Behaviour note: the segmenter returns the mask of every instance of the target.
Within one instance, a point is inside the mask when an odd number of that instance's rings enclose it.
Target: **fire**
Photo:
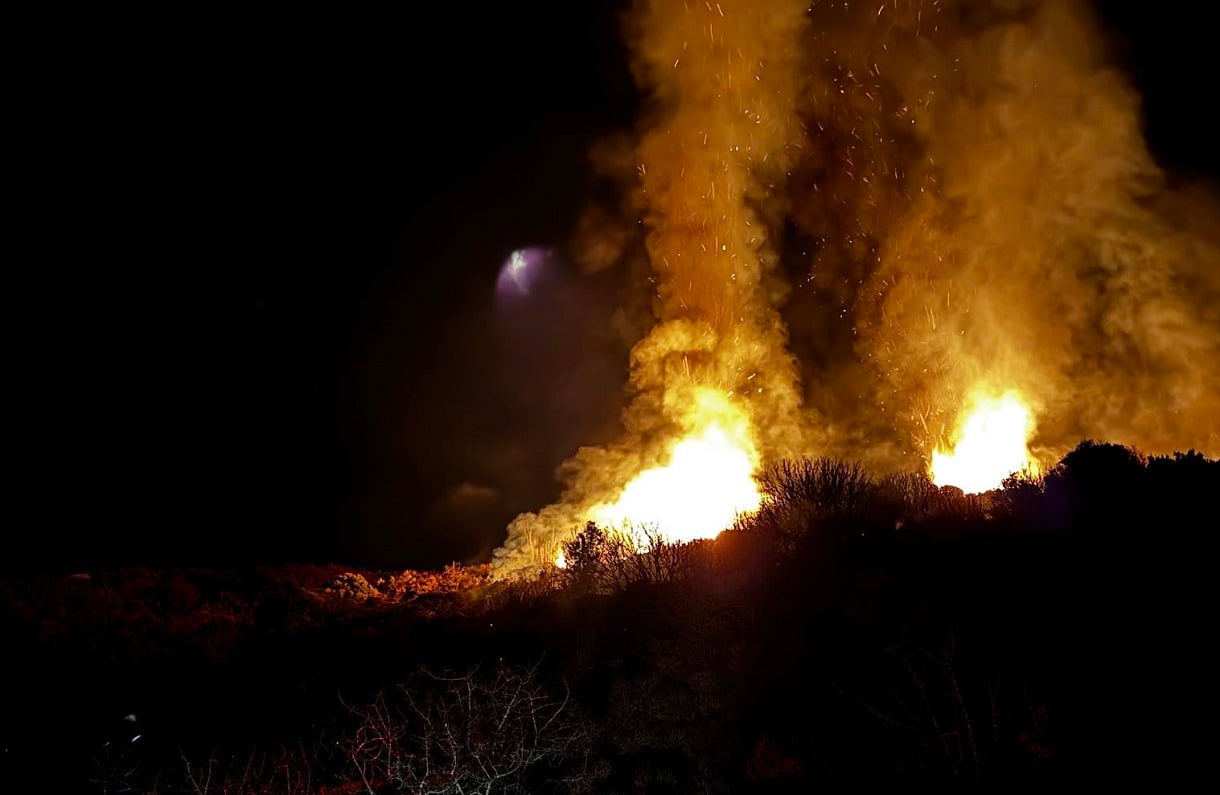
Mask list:
[[[713,537],[732,524],[737,516],[756,511],[762,499],[753,477],[756,466],[756,455],[752,450],[738,445],[731,434],[714,421],[698,432],[681,440],[673,447],[670,463],[642,472],[625,487],[615,503],[596,505],[590,512],[590,518],[601,525],[615,527],[646,526],[653,525],[670,541],[684,541]]]
[[[1037,463],[1030,455],[1027,444],[1033,428],[1033,412],[1017,392],[1009,391],[997,397],[977,394],[955,437],[953,451],[949,453],[936,449],[932,454],[931,473],[933,482],[939,486],[954,485],[969,493],[979,493],[1000,487],[1007,476],[1020,471],[1036,471]]]
[[[646,529],[654,529],[667,541],[682,542],[713,537],[732,525],[738,517],[752,513],[760,507],[762,496],[755,479],[760,460],[747,415],[721,393],[706,389],[697,391],[691,413],[686,423],[691,430],[672,445],[667,455],[668,463],[642,471],[624,486],[615,500],[596,504],[587,511],[587,518],[603,527],[615,529],[630,535],[638,535]],[[561,549],[555,565],[562,567],[566,564]]]

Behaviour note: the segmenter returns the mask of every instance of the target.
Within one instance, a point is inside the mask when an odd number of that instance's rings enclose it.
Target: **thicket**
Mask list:
[[[821,459],[782,462],[763,473],[764,508],[713,540],[671,545],[649,527],[627,534],[590,524],[573,530],[562,570],[544,566],[531,576],[498,581],[485,566],[452,566],[442,572],[375,572],[336,567],[287,566],[238,572],[125,570],[6,581],[0,604],[12,671],[6,693],[2,781],[23,792],[302,793],[799,792],[911,786],[967,791],[1157,785],[1188,780],[1207,757],[1208,734],[1194,728],[1212,673],[1206,669],[1212,585],[1205,569],[1220,483],[1220,463],[1193,452],[1150,458],[1122,446],[1085,442],[1044,475],[1015,477],[983,496],[936,488],[921,474],[873,477],[856,463]]]

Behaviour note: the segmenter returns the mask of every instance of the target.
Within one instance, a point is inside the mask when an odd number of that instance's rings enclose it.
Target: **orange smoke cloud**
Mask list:
[[[559,503],[536,514],[524,514],[510,525],[508,541],[496,554],[503,569],[554,557],[554,550],[598,506],[614,502],[642,471],[666,466],[678,439],[709,430],[695,418],[709,389],[745,417],[740,449],[749,457],[789,455],[801,449],[804,428],[795,362],[786,347],[786,333],[775,305],[783,293],[766,213],[782,197],[782,185],[803,137],[797,110],[805,4],[799,1],[761,4],[744,0],[638,3],[625,20],[635,78],[651,99],[651,110],[634,151],[637,174],[633,201],[645,228],[645,244],[652,271],[654,327],[631,350],[631,384],[635,396],[624,415],[624,442],[609,449],[585,448],[570,462],[568,486]],[[601,248],[586,246],[595,268]]]
[[[527,565],[535,548],[547,559],[596,504],[612,501],[643,470],[662,465],[675,443],[692,430],[689,413],[700,389],[715,389],[743,411],[762,464],[795,454],[847,457],[881,469],[926,469],[934,449],[950,450],[976,390],[1015,391],[1032,413],[1029,449],[1036,460],[1053,461],[1086,437],[1132,445],[1152,454],[1192,449],[1220,455],[1220,213],[1208,190],[1175,188],[1154,161],[1142,136],[1140,100],[1116,66],[1089,8],[1074,0],[933,0],[896,3],[650,1],[636,3],[624,24],[636,80],[651,100],[633,150],[634,180],[621,206],[587,216],[576,240],[590,270],[611,267],[640,242],[648,256],[653,324],[631,353],[633,395],[620,445],[580,450],[565,468],[566,489],[558,504],[516,519],[496,559],[505,571]]]
[[[1214,205],[1190,198],[1191,213],[1176,217],[1164,209],[1188,200],[1171,190],[1142,140],[1139,99],[1114,65],[1096,25],[1082,4],[1065,0],[1026,2],[894,4],[878,9],[815,6],[815,26],[832,54],[814,67],[823,78],[811,83],[808,108],[813,156],[806,161],[793,217],[819,244],[810,276],[851,325],[846,385],[834,367],[819,375],[817,385],[832,390],[848,388],[866,399],[841,415],[844,424],[889,441],[889,447],[869,446],[892,461],[924,455],[955,428],[967,397],[980,384],[1016,389],[1030,401],[1038,418],[1034,447],[1053,460],[1084,438],[1106,439],[1158,453],[1187,448],[1220,451],[1220,331],[1215,308],[1220,289],[1220,247],[1180,218],[1216,217]],[[859,456],[858,435],[840,440],[839,448]]]

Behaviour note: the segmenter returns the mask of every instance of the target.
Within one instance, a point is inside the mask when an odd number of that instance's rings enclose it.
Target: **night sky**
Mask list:
[[[9,567],[315,560],[378,567],[428,567],[486,560],[512,517],[556,498],[553,470],[580,445],[614,439],[626,368],[626,350],[606,329],[623,290],[621,273],[582,279],[560,258],[529,304],[496,302],[495,278],[510,251],[528,245],[561,248],[596,185],[587,154],[595,139],[632,125],[638,103],[616,27],[620,4],[599,0],[565,4],[450,4],[362,16],[347,8],[316,15],[212,12],[43,19],[11,32],[25,50],[6,115],[19,143],[8,146],[18,194],[9,294],[15,469]],[[1135,4],[1101,3],[1120,61],[1144,96],[1148,142],[1162,164],[1182,177],[1219,175],[1213,114],[1214,43],[1190,3]]]

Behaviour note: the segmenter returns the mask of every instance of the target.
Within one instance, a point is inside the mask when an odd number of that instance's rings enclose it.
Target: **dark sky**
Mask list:
[[[555,498],[551,472],[577,445],[613,435],[625,362],[602,328],[622,286],[611,277],[591,281],[563,278],[541,294],[547,311],[520,308],[509,326],[493,299],[497,270],[514,247],[563,244],[592,185],[587,152],[596,137],[631,125],[636,101],[617,32],[617,3],[584,0],[568,4],[493,3],[373,12],[185,13],[80,16],[32,20],[14,32],[25,52],[8,100],[9,156],[19,194],[10,259],[10,331],[15,479],[9,567],[127,562],[221,563],[313,559],[372,566],[430,567],[489,554],[509,518]],[[1209,37],[1190,3],[1103,3],[1129,74],[1145,95],[1148,138],[1160,160],[1177,172],[1216,175],[1215,123],[1204,122],[1214,78]],[[468,498],[460,511],[443,499],[464,482]]]

